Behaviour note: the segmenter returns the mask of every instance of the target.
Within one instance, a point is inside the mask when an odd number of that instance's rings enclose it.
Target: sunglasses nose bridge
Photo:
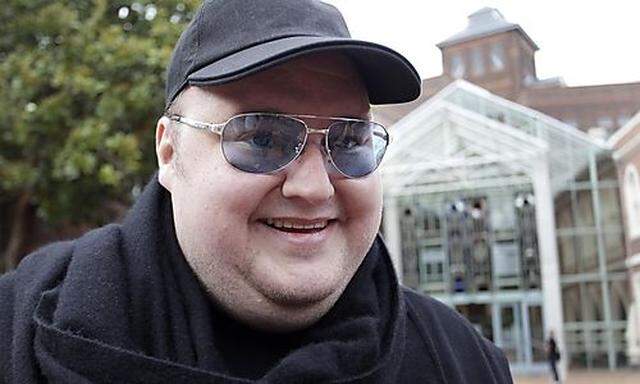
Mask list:
[[[325,164],[325,168],[328,174],[334,174],[336,171],[334,164],[325,142],[322,137],[317,137],[320,133],[326,137],[324,130],[318,130],[315,132],[308,132],[303,142],[299,143],[296,149],[296,155],[284,168],[291,166],[296,162],[307,161],[303,159],[307,158],[321,156]],[[314,151],[319,150],[319,154],[310,154],[309,151]],[[315,135],[316,139],[312,138],[311,134]]]
[[[300,149],[303,150],[305,149],[303,148],[310,144],[315,144],[321,146],[324,153],[326,151],[325,144],[328,132],[328,128],[321,128],[319,129],[315,128],[311,128],[307,126],[306,129],[306,133],[304,143],[304,147]],[[316,137],[321,134],[321,138],[318,140],[312,140],[312,137]]]
[[[328,134],[329,128],[311,128],[307,126],[306,131],[307,140],[312,135],[322,135],[322,137],[321,141],[325,141]]]
[[[306,142],[304,148],[309,143],[309,139],[310,135],[323,135],[319,142],[313,143],[318,146],[325,159],[327,170],[330,174],[340,174],[344,175],[338,168],[333,159],[331,153],[328,142],[329,136],[329,131],[333,124],[325,128],[309,128],[307,125],[307,137]]]

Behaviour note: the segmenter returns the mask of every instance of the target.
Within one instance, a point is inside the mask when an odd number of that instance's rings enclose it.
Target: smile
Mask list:
[[[312,220],[308,220],[289,218],[268,218],[261,221],[266,225],[277,230],[288,232],[295,232],[308,233],[321,231],[327,227],[333,220],[322,219]]]

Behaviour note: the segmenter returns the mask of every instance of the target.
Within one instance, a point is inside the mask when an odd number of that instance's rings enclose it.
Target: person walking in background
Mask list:
[[[560,352],[558,351],[557,344],[555,338],[554,332],[553,330],[549,332],[549,337],[547,340],[546,348],[547,352],[547,358],[549,362],[554,381],[554,383],[560,383],[557,367],[557,363],[560,359]]]

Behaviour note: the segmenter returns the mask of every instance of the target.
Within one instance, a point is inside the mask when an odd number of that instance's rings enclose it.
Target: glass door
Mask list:
[[[496,340],[499,347],[501,347],[506,356],[511,363],[521,363],[525,361],[524,357],[522,319],[520,307],[520,303],[505,303],[503,304],[497,304],[499,308],[498,324],[499,330],[499,339]]]
[[[503,351],[511,364],[528,366],[545,361],[543,326],[542,323],[542,308],[540,304],[535,304],[523,302],[514,302],[510,303],[495,303],[493,324],[495,336],[495,342]]]
[[[531,338],[531,346],[532,350],[531,355],[534,363],[542,363],[546,362],[545,337],[543,329],[542,312],[542,306],[533,304],[526,305]]]

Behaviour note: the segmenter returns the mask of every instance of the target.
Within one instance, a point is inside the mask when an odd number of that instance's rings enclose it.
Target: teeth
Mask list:
[[[289,220],[283,219],[277,219],[267,218],[265,221],[267,225],[277,228],[296,229],[322,229],[328,225],[328,221],[322,221],[310,224],[300,224]]]

